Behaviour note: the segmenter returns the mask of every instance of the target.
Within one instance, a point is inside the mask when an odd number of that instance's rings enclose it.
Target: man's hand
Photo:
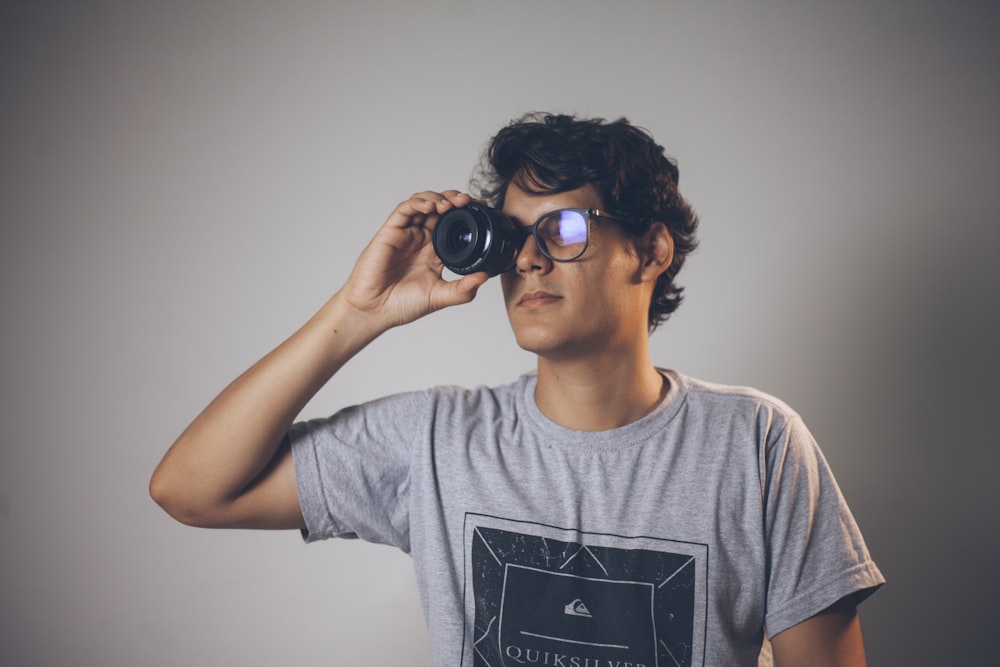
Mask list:
[[[440,215],[453,208],[467,205],[472,200],[469,195],[453,190],[440,193],[427,191],[415,194],[398,205],[362,254],[341,294],[353,309],[375,319],[384,329],[410,322],[438,309],[471,301],[479,288],[487,279],[487,273],[474,273],[452,281],[442,279],[443,264],[434,252],[432,242],[433,229]]]

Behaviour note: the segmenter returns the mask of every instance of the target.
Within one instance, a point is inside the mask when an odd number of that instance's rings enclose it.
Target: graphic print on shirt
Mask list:
[[[494,667],[531,664],[570,667],[689,667],[704,664],[706,616],[707,545],[646,537],[627,537],[578,531],[469,513],[465,519],[465,587],[466,627],[472,627],[463,652],[463,666]]]

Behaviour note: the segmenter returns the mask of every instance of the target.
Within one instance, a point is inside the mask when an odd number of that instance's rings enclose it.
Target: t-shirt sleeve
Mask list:
[[[792,416],[767,446],[764,490],[765,508],[765,536],[768,548],[768,576],[765,626],[770,637],[815,615],[846,596],[856,594],[859,601],[876,590],[885,580],[870,556],[858,526],[845,501],[826,460],[806,426],[798,416]]]
[[[293,456],[299,500],[306,525],[303,536],[307,542],[335,537],[363,539],[367,541],[395,546],[408,553],[410,544],[409,515],[411,458],[417,443],[424,433],[429,411],[427,393],[411,393],[388,397],[342,410],[330,417],[293,424],[287,435]]]

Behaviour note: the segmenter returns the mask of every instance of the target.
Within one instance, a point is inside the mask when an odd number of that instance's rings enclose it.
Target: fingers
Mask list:
[[[455,190],[449,190],[442,192],[427,191],[416,193],[398,205],[389,219],[402,227],[413,224],[420,225],[436,222],[436,217],[453,208],[467,206],[472,200],[471,195]]]
[[[461,207],[466,205],[472,201],[471,196],[458,190],[447,190],[442,192],[429,192],[417,193],[413,197],[423,199],[434,203],[439,214],[453,207]]]

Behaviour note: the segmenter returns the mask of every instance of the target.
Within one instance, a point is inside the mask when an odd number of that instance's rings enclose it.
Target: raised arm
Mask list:
[[[303,528],[290,452],[280,445],[290,425],[311,397],[352,357],[387,329],[405,324],[438,309],[471,301],[487,277],[483,272],[452,281],[442,279],[442,267],[431,246],[431,233],[438,216],[450,208],[469,204],[469,195],[451,191],[419,193],[399,204],[359,258],[347,282],[303,327],[229,385],[185,430],[167,452],[150,479],[150,495],[177,521],[202,527]]]

